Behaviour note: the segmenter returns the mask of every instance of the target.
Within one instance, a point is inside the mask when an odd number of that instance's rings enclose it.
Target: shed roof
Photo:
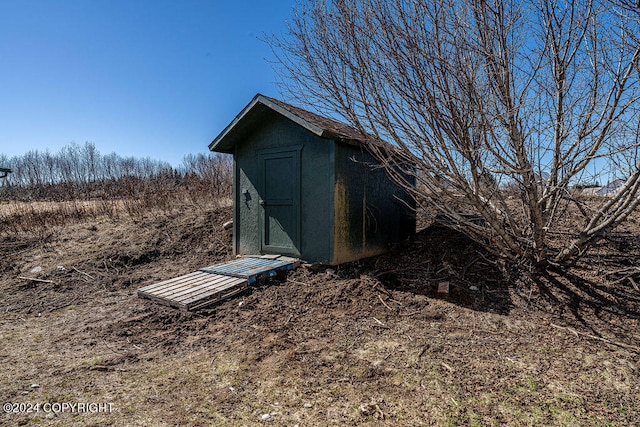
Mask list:
[[[257,94],[252,100],[217,137],[209,145],[209,150],[219,152],[232,153],[235,144],[241,140],[247,132],[259,123],[263,115],[269,111],[274,111],[289,119],[320,137],[331,139],[351,145],[361,145],[365,139],[364,135],[355,129],[341,122],[328,118],[289,104],[263,95]]]

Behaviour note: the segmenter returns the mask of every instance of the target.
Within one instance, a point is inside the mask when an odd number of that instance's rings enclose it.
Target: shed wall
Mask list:
[[[304,259],[312,262],[331,263],[333,247],[333,190],[334,174],[333,170],[334,144],[311,133],[275,112],[266,112],[259,125],[254,127],[242,143],[236,144],[235,159],[236,175],[234,240],[237,254],[261,254],[259,224],[261,207],[258,202],[264,196],[260,194],[258,155],[261,151],[279,147],[302,146],[300,153],[300,247],[298,248]],[[248,190],[248,198],[244,195],[244,190]]]
[[[335,144],[335,161],[336,167],[334,193],[335,202],[334,223],[334,254],[333,263],[337,264],[379,254],[387,251],[390,243],[400,242],[415,233],[415,203],[409,195],[387,177],[383,169],[371,167],[379,162],[365,149],[339,144]]]

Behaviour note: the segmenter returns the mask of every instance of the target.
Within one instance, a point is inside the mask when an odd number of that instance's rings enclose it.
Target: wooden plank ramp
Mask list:
[[[281,256],[266,255],[259,257],[248,257],[223,264],[203,268],[198,271],[248,279],[249,284],[255,283],[259,278],[266,277],[273,277],[278,271],[289,270],[297,267],[300,263],[297,259]]]
[[[287,257],[270,255],[261,257],[257,256],[245,258],[218,265],[207,267],[185,275],[149,285],[138,289],[137,293],[139,297],[144,298],[185,311],[193,311],[215,303],[241,292],[262,277],[270,277],[283,270],[290,270],[299,266],[299,260]]]
[[[194,272],[189,274],[154,284],[138,289],[137,293],[139,297],[149,299],[156,302],[174,307],[184,311],[191,311],[214,303],[244,290],[248,285],[248,281],[244,279],[202,272]]]

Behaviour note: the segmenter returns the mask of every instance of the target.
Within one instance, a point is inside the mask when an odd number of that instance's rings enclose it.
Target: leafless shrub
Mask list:
[[[47,152],[31,151],[22,156],[10,158],[0,155],[1,164],[11,165],[14,172],[0,183],[0,200],[11,201],[10,205],[0,206],[0,232],[20,232],[47,229],[52,226],[104,217],[116,218],[123,214],[141,222],[149,213],[169,211],[186,204],[203,209],[216,205],[221,198],[229,198],[232,186],[231,162],[228,156],[217,154],[202,154],[186,156],[180,168],[175,169],[166,163],[149,159],[124,158],[113,153],[105,156],[101,155],[92,143],[84,145],[72,144],[53,154]]]
[[[186,192],[190,200],[195,204],[208,200],[219,200],[231,197],[232,183],[232,162],[229,156],[217,153],[205,155],[200,153],[196,155],[188,155],[184,157],[182,171],[184,178]]]
[[[640,6],[636,1],[576,0],[553,2],[542,0],[423,0],[390,2],[383,0],[311,0],[300,3],[286,36],[269,39],[280,66],[283,90],[292,98],[332,116],[342,118],[367,137],[392,178],[412,192],[418,201],[450,219],[450,223],[497,255],[529,266],[571,262],[630,215],[640,202],[639,132],[640,126]],[[624,177],[625,183],[617,194],[586,204],[571,189],[578,182],[605,182]],[[577,205],[587,216],[572,226],[562,222],[564,212]],[[567,236],[559,247],[551,244],[550,235],[560,231]],[[379,148],[381,139],[397,147],[394,157]],[[397,170],[414,175],[419,185],[413,188]],[[468,220],[469,211],[485,221]]]

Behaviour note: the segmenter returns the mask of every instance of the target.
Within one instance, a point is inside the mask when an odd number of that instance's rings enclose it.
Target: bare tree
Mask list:
[[[191,190],[201,194],[202,193],[208,194],[211,198],[230,197],[232,186],[232,162],[229,155],[218,153],[211,153],[205,154],[199,153],[184,156],[181,170],[185,177],[185,181],[192,187]]]
[[[639,204],[640,168],[638,161],[638,131],[640,127],[640,4],[635,0],[560,0],[311,0],[300,3],[290,24],[288,35],[268,39],[277,57],[285,95],[349,123],[369,139],[371,150],[378,155],[392,178],[412,191],[420,203],[431,205],[458,228],[495,253],[517,262],[541,266],[573,260],[604,234],[625,220]],[[575,183],[623,177],[626,183],[616,195],[587,204],[570,191]],[[583,223],[576,224],[562,246],[550,244],[550,236],[558,232],[563,214],[573,206],[585,214]],[[406,173],[414,174],[418,184],[415,188],[403,179]],[[393,144],[396,150],[392,156],[380,141]]]
[[[174,199],[185,195],[193,202],[206,207],[209,202],[230,197],[232,186],[232,164],[230,156],[217,153],[186,155],[180,168],[175,170],[168,162],[148,158],[122,157],[115,153],[102,155],[93,142],[87,142],[82,145],[71,143],[53,154],[48,151],[31,150],[24,154],[10,158],[0,152],[0,166],[10,166],[13,172],[0,182],[0,197],[15,200],[46,200],[107,199],[140,199],[145,206],[170,208]]]

